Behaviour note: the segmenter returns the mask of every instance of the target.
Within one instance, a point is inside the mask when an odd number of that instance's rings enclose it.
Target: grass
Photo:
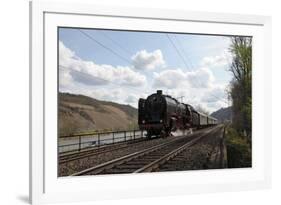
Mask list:
[[[245,137],[241,136],[235,129],[230,126],[230,127],[227,128],[226,133],[227,156],[228,164],[228,168],[238,168],[251,167],[252,165],[252,157],[251,144],[248,143]]]

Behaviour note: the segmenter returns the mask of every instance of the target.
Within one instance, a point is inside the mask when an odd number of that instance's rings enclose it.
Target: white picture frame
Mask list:
[[[204,12],[194,12],[179,10],[150,9],[107,7],[88,4],[34,1],[30,3],[30,135],[30,200],[32,204],[40,204],[52,202],[67,202],[135,197],[173,195],[182,194],[245,190],[263,188],[269,188],[271,184],[271,18],[263,16],[212,13]],[[92,27],[131,30],[145,30],[221,34],[249,35],[253,36],[253,82],[253,167],[248,169],[237,169],[196,171],[150,174],[106,176],[70,177],[61,179],[56,176],[57,164],[57,129],[57,100],[56,96],[57,86],[57,26],[83,27],[87,28]]]

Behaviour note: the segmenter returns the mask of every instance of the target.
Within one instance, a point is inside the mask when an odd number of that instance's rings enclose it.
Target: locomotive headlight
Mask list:
[[[143,120],[142,122],[144,125],[145,121],[145,120]]]
[[[164,120],[160,120],[160,123],[164,122],[162,121]]]

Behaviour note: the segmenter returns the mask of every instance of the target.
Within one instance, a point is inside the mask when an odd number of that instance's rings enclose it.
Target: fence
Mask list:
[[[69,136],[62,136],[60,137],[58,142],[59,144],[58,149],[59,153],[64,153],[74,151],[79,151],[83,149],[91,148],[95,147],[99,147],[103,145],[118,143],[133,140],[139,139],[144,137],[144,132],[141,130],[133,130],[129,131],[117,131],[113,132],[93,133],[77,134]]]

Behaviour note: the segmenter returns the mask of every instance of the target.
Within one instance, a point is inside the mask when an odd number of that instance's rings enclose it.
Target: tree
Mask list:
[[[233,79],[231,83],[231,87],[230,94],[232,100],[233,108],[233,125],[237,131],[243,134],[247,137],[250,142],[251,140],[252,119],[251,115],[252,105],[252,85],[251,87],[252,81],[252,38],[248,37],[232,37],[232,43],[230,47],[230,51],[233,57],[231,65],[230,70],[233,75]]]

